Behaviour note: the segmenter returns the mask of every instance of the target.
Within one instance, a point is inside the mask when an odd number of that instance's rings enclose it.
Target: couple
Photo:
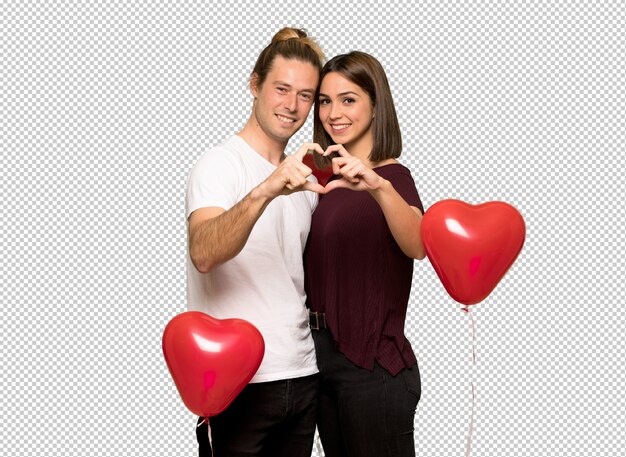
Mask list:
[[[243,456],[310,457],[316,423],[326,456],[414,456],[414,413],[422,391],[416,358],[403,331],[412,278],[413,260],[425,257],[419,231],[423,209],[410,172],[396,161],[401,151],[400,131],[387,79],[379,61],[361,51],[337,56],[322,66],[322,50],[303,30],[284,27],[258,57],[250,79],[250,91],[254,98],[251,116],[241,131],[204,154],[194,166],[187,181],[186,212],[188,223],[187,306],[220,319],[243,318],[257,327],[265,338],[266,350],[261,366],[251,382],[224,412],[210,419],[210,444],[207,426],[200,418],[197,432],[201,456],[232,457]],[[314,143],[307,143],[289,157],[284,152],[287,142],[302,127],[314,103]],[[312,149],[318,162],[332,165],[333,176],[325,187],[316,181],[302,157]]]

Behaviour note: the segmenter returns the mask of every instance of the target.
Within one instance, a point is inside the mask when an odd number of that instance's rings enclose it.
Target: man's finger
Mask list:
[[[327,189],[323,186],[318,183],[308,181],[303,185],[303,189],[306,190],[312,191],[321,194],[327,193]]]
[[[297,168],[298,172],[302,174],[305,178],[309,176],[313,173],[313,170],[305,164],[301,162],[298,162],[297,165],[296,170]]]
[[[313,173],[313,170],[304,163],[296,158],[295,156],[291,157],[291,156],[285,159],[279,166],[283,175],[297,175],[301,176],[305,178],[309,176]]]
[[[305,155],[311,150],[319,153],[323,155],[324,152],[320,145],[316,143],[304,143],[296,152],[293,157],[299,161],[302,161]]]

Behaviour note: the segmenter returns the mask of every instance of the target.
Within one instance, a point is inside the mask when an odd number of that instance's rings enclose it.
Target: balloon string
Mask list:
[[[471,384],[472,388],[472,401],[470,422],[466,442],[466,457],[470,457],[471,454],[472,440],[474,428],[474,417],[475,395],[475,387],[473,379]],[[476,364],[475,335],[475,325],[474,318],[470,310],[469,306],[467,306],[461,310],[469,315],[471,319],[472,339],[472,356],[473,372]]]
[[[210,424],[209,417],[204,417],[202,421],[197,425],[197,429],[198,428],[205,423],[207,424],[207,432],[209,443],[209,444],[211,451],[211,456],[214,456],[213,445],[212,441],[211,428]]]
[[[319,430],[316,434],[315,440],[316,448],[317,452],[320,457],[324,456],[323,450],[321,444],[321,438],[319,435]]]
[[[212,439],[212,435],[209,417],[206,417],[205,419],[207,423],[208,433],[208,438],[211,450],[211,456],[213,457],[214,455],[214,449]]]

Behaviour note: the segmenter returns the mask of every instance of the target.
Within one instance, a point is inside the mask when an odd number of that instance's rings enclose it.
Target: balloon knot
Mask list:
[[[199,424],[198,422],[197,428],[198,428],[203,425],[203,424],[208,423],[208,417],[204,417],[202,421]]]

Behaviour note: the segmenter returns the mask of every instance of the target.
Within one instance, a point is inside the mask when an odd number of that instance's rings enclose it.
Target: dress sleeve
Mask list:
[[[395,189],[409,205],[418,208],[424,215],[424,209],[413,179],[410,172],[406,167],[403,166],[386,177],[391,183]]]

